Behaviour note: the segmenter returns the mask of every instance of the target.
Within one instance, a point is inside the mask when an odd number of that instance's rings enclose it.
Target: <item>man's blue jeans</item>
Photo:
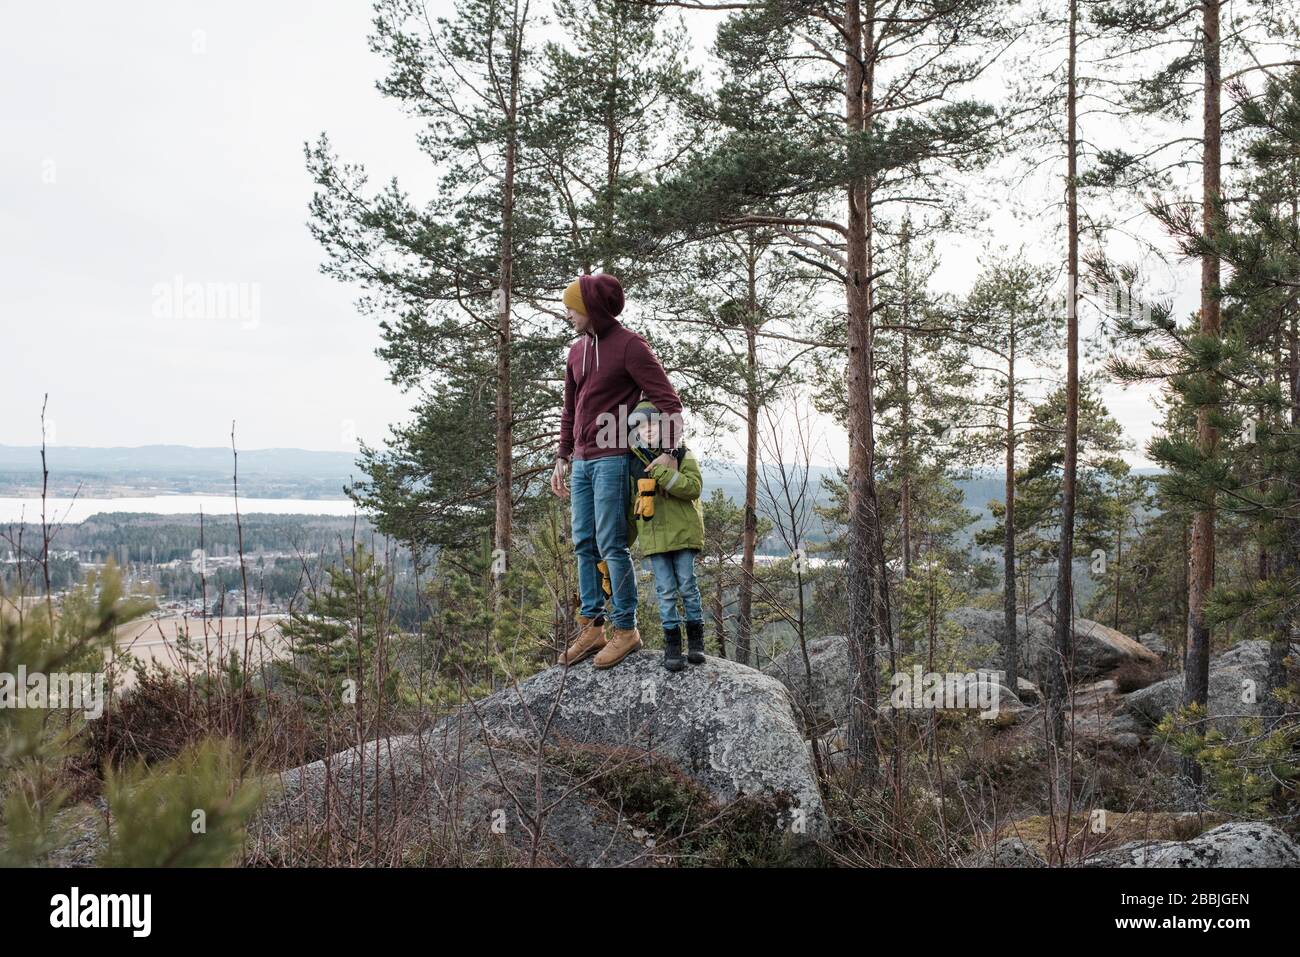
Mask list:
[[[672,552],[650,555],[662,625],[666,629],[679,627],[683,620],[687,622],[702,622],[703,616],[701,596],[694,568],[695,550],[684,549]],[[684,618],[679,618],[677,608],[677,598],[681,596]]]
[[[612,594],[608,617],[615,628],[630,629],[636,626],[637,584],[628,545],[628,516],[630,508],[630,454],[619,454],[594,459],[573,461],[570,485],[572,534],[577,560],[581,615],[590,619],[606,614],[598,561],[605,561],[610,575]]]

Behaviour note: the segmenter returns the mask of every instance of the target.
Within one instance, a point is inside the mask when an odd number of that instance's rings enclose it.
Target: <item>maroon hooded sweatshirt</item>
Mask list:
[[[680,436],[681,402],[658,359],[642,336],[626,328],[615,317],[623,310],[624,296],[620,282],[610,274],[580,276],[579,287],[592,329],[572,344],[567,360],[558,457],[588,460],[627,452],[626,419],[642,398],[653,402],[661,415],[670,416],[671,435]]]

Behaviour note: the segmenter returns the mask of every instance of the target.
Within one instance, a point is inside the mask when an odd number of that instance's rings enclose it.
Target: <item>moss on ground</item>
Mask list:
[[[623,817],[631,826],[654,835],[654,848],[662,863],[684,866],[734,867],[790,866],[809,863],[807,849],[797,846],[784,824],[789,818],[792,805],[788,794],[759,797],[745,796],[721,806],[708,791],[664,759],[639,750],[568,744],[548,748],[548,763],[566,771],[596,794],[613,814]]]

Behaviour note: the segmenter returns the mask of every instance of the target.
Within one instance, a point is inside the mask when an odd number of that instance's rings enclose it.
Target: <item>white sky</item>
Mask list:
[[[366,47],[369,4],[283,0],[277,4],[153,2],[126,5],[91,3],[8,5],[0,41],[0,175],[5,185],[0,211],[0,302],[7,362],[0,393],[0,443],[38,443],[41,396],[47,391],[57,443],[71,445],[226,444],[234,418],[241,447],[346,448],[352,430],[373,441],[408,408],[373,352],[379,337],[373,323],[356,315],[350,291],[316,271],[322,255],[305,227],[311,183],[303,164],[302,144],[328,129],[343,154],[365,160],[378,177],[420,168],[408,125],[374,89],[378,63]],[[155,287],[178,277],[189,283],[243,283],[261,296],[256,321],[155,317]]]
[[[358,436],[374,444],[408,411],[410,401],[387,382],[374,321],[355,314],[353,292],[317,272],[322,255],[305,226],[312,185],[304,169],[301,144],[327,130],[342,158],[365,163],[375,183],[395,174],[418,196],[428,170],[412,142],[413,125],[373,88],[382,66],[368,50],[369,3],[139,2],[126,6],[84,2],[8,6],[0,39],[0,313],[6,362],[0,389],[0,444],[38,444],[41,396],[48,391],[52,441],[63,445],[226,444],[233,418],[241,448],[350,449]],[[160,292],[178,279],[185,283],[236,284],[256,311],[217,320],[159,314]],[[975,275],[977,254],[992,241],[1053,243],[1044,221],[1037,239],[998,216],[981,235],[942,247],[944,287],[963,288]],[[1148,393],[1109,395],[1110,407],[1141,448],[1150,434],[1154,409]],[[820,423],[822,463],[843,461],[844,440],[833,423]],[[701,17],[696,42],[709,42],[713,17]],[[1179,290],[1178,303],[1188,305],[1195,288]]]

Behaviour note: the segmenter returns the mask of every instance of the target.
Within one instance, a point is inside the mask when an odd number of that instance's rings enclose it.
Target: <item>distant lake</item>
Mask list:
[[[236,500],[233,496],[189,494],[98,499],[88,498],[50,498],[46,500],[47,520],[52,524],[79,523],[98,513],[186,514],[231,515],[235,513]],[[355,510],[354,504],[348,499],[270,499],[238,498],[240,515],[259,514],[351,516]],[[40,524],[41,500],[37,498],[0,498],[0,524],[23,521]]]

